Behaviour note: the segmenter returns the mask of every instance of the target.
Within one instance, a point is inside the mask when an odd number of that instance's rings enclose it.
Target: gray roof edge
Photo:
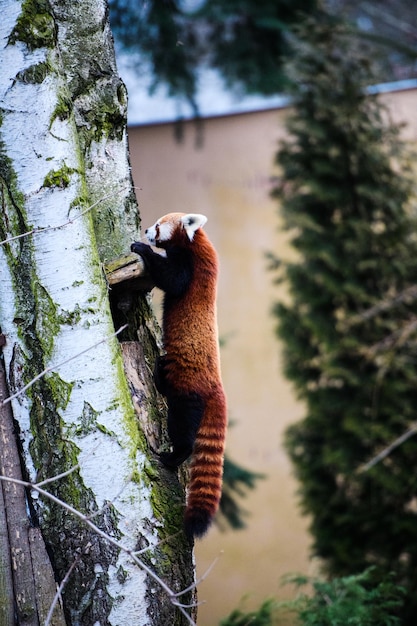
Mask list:
[[[228,100],[217,103],[215,98],[210,102],[203,102],[199,109],[199,119],[206,119],[273,110],[285,108],[291,105],[291,97],[282,95],[269,97],[255,96],[245,96],[238,102]],[[143,120],[138,120],[136,115],[136,120],[128,125],[133,127],[173,123],[180,121],[191,121],[197,118],[191,110],[184,113],[173,98],[166,98],[166,106],[157,107],[145,115]],[[368,94],[382,94],[417,89],[417,79],[398,80],[369,86],[367,90]]]

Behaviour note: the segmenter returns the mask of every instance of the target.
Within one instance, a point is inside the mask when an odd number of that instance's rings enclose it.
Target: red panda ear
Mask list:
[[[195,233],[198,229],[203,227],[207,221],[207,217],[201,214],[187,214],[181,217],[181,221],[186,231],[188,237],[190,241],[192,241]]]

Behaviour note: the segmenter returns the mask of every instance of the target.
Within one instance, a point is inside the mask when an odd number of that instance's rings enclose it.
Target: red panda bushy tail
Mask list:
[[[219,506],[222,488],[223,462],[227,419],[226,412],[226,402],[223,390],[220,386],[207,398],[203,417],[196,438],[190,471],[190,480],[188,489],[187,504],[184,523],[186,535],[190,538],[196,537],[201,538],[207,531]]]

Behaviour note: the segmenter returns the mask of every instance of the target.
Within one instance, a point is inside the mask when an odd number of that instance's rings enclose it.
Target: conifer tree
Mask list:
[[[256,0],[214,0],[198,2],[175,0],[151,0],[139,3],[135,0],[109,0],[111,25],[118,43],[124,50],[137,54],[137,65],[141,71],[145,62],[153,78],[153,86],[165,83],[171,95],[185,98],[197,109],[195,100],[199,71],[204,68],[217,68],[229,87],[238,87],[246,93],[280,94],[286,85],[286,75],[282,70],[283,62],[289,50],[287,35],[304,16],[314,14],[319,4],[318,0],[264,0],[260,3]]]
[[[415,208],[412,204],[413,191],[407,151],[377,97],[366,94],[373,77],[366,55],[340,34],[344,29],[327,19],[318,24],[310,23],[296,42],[293,62],[289,70],[294,86],[294,110],[288,121],[289,139],[281,146],[276,159],[282,170],[282,182],[275,192],[298,259],[281,265],[282,278],[286,279],[291,296],[291,304],[277,304],[278,333],[284,344],[285,371],[305,405],[305,418],[288,429],[286,443],[301,485],[300,492],[304,512],[310,516],[315,553],[324,560],[330,575],[343,576],[357,573],[375,564],[383,576],[392,570],[407,592],[402,624],[414,624],[417,611],[417,437],[410,437],[371,467],[363,466],[404,433],[413,433],[417,402],[417,240]]]

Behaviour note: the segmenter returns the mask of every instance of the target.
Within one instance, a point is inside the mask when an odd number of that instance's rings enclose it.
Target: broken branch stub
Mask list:
[[[132,288],[139,291],[150,291],[155,285],[147,273],[142,258],[134,253],[130,253],[119,257],[118,257],[106,263],[104,267],[107,282],[110,287],[113,287],[127,281],[131,283]]]

